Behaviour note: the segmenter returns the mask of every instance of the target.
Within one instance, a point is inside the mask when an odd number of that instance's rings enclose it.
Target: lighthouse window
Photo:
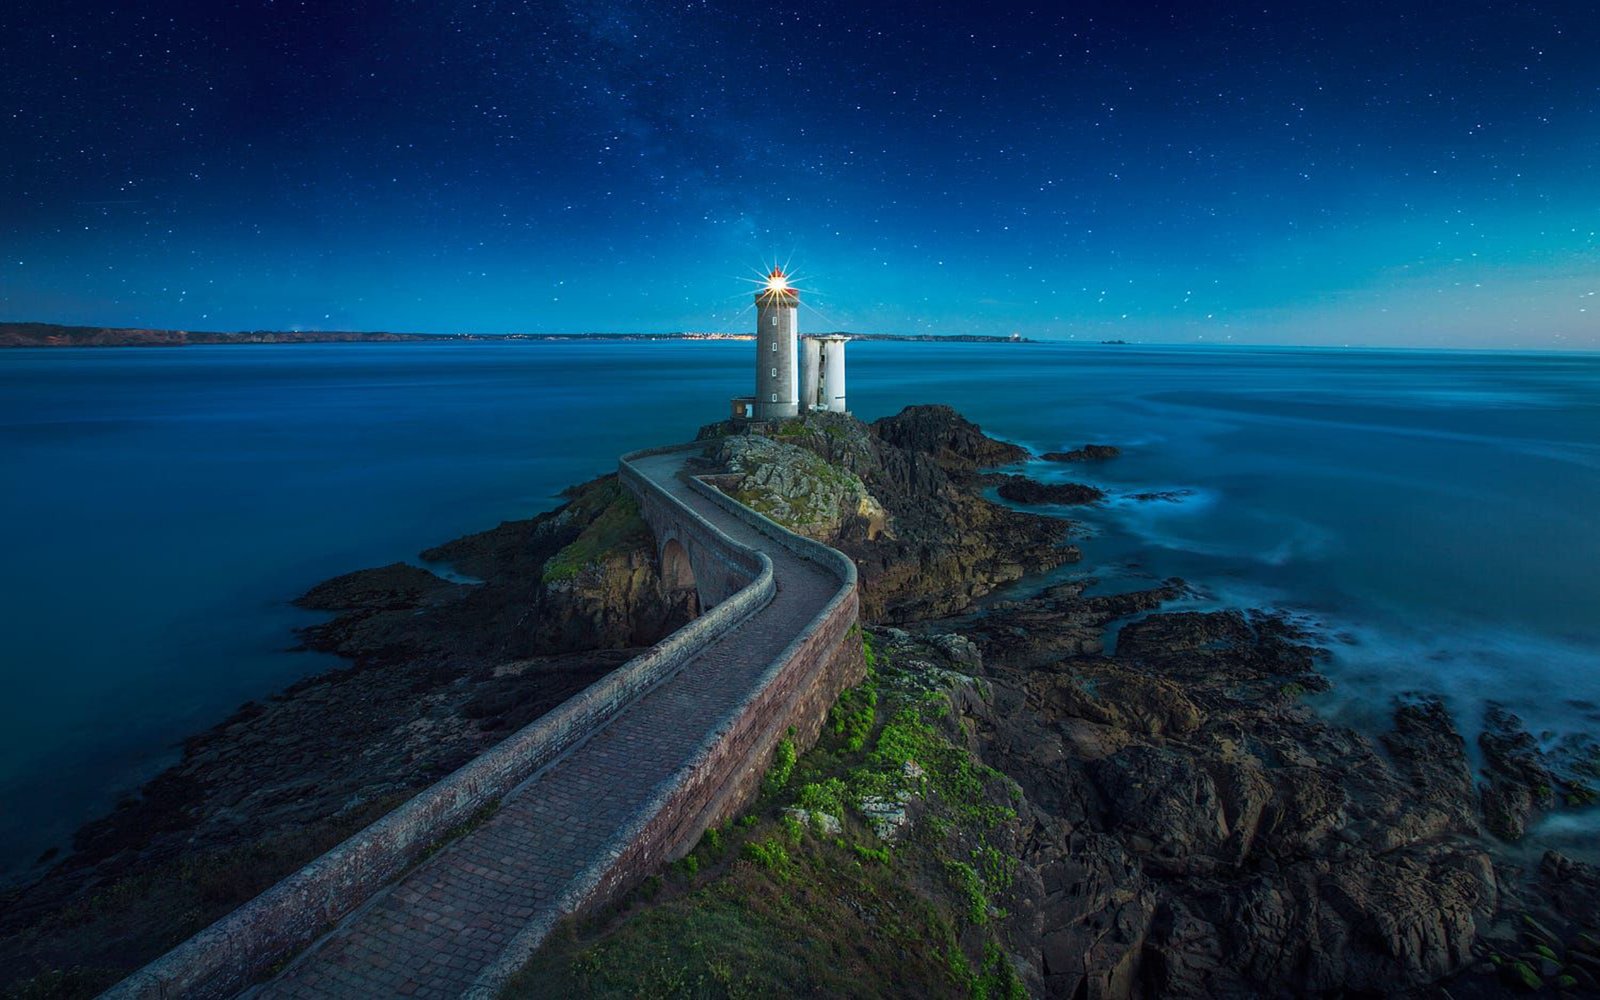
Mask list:
[[[776,341],[773,341],[771,345],[771,352],[776,353],[778,349],[778,345]]]
[[[777,377],[778,371],[776,367],[772,367],[771,370],[771,377]]]
[[[777,396],[775,392],[770,395],[770,402],[777,402]]]
[[[778,317],[776,314],[772,314],[770,321],[770,325],[776,326],[778,321]]]

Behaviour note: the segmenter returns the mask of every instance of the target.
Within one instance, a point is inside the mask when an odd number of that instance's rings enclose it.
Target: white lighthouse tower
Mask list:
[[[846,412],[844,345],[850,338],[836,333],[800,339],[797,321],[799,291],[781,267],[774,267],[755,297],[757,308],[756,354],[756,394],[731,398],[731,419],[734,425],[753,430],[766,422],[795,418],[815,411]]]
[[[765,287],[756,294],[757,316],[756,390],[753,415],[758,420],[784,419],[800,415],[799,374],[797,360],[797,325],[798,291],[791,286],[781,267],[774,267],[767,278]]]

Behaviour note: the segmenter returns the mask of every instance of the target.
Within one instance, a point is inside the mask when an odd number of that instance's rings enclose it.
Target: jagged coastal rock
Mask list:
[[[1002,637],[1005,621],[1026,617],[1030,633],[1051,631],[1051,616],[1071,635],[1099,616],[1060,597],[999,612],[978,637],[994,701],[969,705],[981,757],[1019,782],[1031,807],[1019,837],[1023,873],[1016,930],[1048,995],[1260,995],[1389,990],[1429,984],[1466,966],[1477,934],[1497,910],[1497,881],[1484,848],[1446,838],[1471,831],[1462,743],[1442,713],[1421,713],[1394,735],[1393,745],[1429,766],[1395,769],[1360,735],[1326,723],[1299,702],[1300,694],[1326,687],[1315,668],[1316,652],[1282,619],[1234,612],[1157,614],[1126,626],[1110,655],[1070,654],[1045,665],[1019,665]]]
[[[888,530],[889,514],[855,473],[835,467],[812,451],[781,441],[752,435],[727,437],[718,448],[717,460],[729,470],[726,482],[735,498],[798,532],[823,540],[836,539],[846,530],[871,542]]]
[[[854,559],[861,574],[863,616],[872,621],[902,622],[958,612],[1002,585],[1080,558],[1079,549],[1064,542],[1074,529],[1070,522],[1006,509],[980,497],[981,469],[1024,461],[1030,456],[1024,448],[989,438],[948,406],[914,406],[868,425],[846,414],[816,413],[778,425],[769,436],[727,441],[717,457],[720,487],[793,529],[839,548]],[[760,455],[785,459],[782,472],[754,461]],[[701,436],[719,438],[731,428],[720,423],[703,429]]]
[[[1006,500],[1027,505],[1044,504],[1070,505],[1095,503],[1105,499],[1105,492],[1096,487],[1075,483],[1044,483],[1019,475],[1000,474],[985,478],[997,485],[997,495]]]

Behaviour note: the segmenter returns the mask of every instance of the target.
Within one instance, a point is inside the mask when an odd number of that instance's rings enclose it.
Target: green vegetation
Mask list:
[[[793,729],[791,728],[788,735],[779,741],[774,751],[772,764],[764,780],[764,790],[770,794],[786,787],[793,772],[797,758],[797,752],[793,737]]]
[[[574,519],[585,522],[585,526],[576,538],[548,559],[543,568],[543,582],[548,583],[575,578],[583,569],[610,554],[644,542],[649,538],[649,530],[642,517],[636,500],[616,479],[608,479],[576,496],[568,507]]]
[[[743,816],[705,834],[691,853],[663,871],[659,892],[650,900],[639,890],[601,914],[564,924],[506,990],[507,997],[740,997],[810,995],[1018,998],[1026,996],[1002,945],[1008,914],[1003,904],[1018,866],[1012,854],[1015,784],[971,757],[947,692],[951,679],[863,637],[866,681],[839,697],[813,750],[799,756],[792,737],[780,743],[758,798]],[[859,807],[869,797],[904,805],[915,819],[891,842],[880,837]]]
[[[1569,990],[1586,980],[1592,985],[1592,972],[1586,967],[1600,942],[1591,930],[1578,930],[1571,941],[1563,943],[1563,938],[1528,912],[1520,913],[1518,945],[1505,952],[1491,950],[1486,957],[1497,972],[1501,983],[1515,992],[1542,992],[1548,984],[1560,990]]]
[[[744,844],[744,854],[761,867],[780,876],[784,877],[790,863],[790,857],[784,845],[774,837],[763,841],[749,841]]]
[[[839,817],[845,814],[845,798],[847,791],[844,781],[838,777],[829,777],[821,781],[808,783],[800,787],[796,796],[796,804],[801,808],[813,813],[819,813]]]

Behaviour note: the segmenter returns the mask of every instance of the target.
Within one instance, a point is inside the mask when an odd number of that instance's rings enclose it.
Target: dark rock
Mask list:
[[[1519,717],[1493,702],[1486,705],[1483,730],[1478,741],[1484,756],[1486,780],[1482,788],[1481,803],[1485,826],[1496,836],[1509,841],[1521,840],[1534,814],[1554,806],[1555,778],[1545,763],[1536,741],[1524,728]]]
[[[1062,543],[1074,527],[1068,521],[1013,510],[980,497],[981,468],[1027,459],[1024,448],[991,439],[947,406],[916,406],[867,426],[846,414],[812,414],[769,427],[771,445],[759,448],[768,458],[765,471],[745,461],[724,488],[806,534],[836,546],[855,560],[861,577],[863,614],[871,621],[904,622],[957,613],[1000,586],[1080,557],[1078,549]],[[735,456],[725,444],[725,464],[731,468]],[[808,459],[806,452],[824,460],[825,466]]]
[[[951,407],[940,405],[919,405],[905,408],[899,414],[876,421],[872,426],[874,434],[884,442],[907,452],[930,456],[946,472],[959,476],[975,473],[979,470],[1023,461],[1031,457],[1027,450],[1019,446],[990,438],[983,434],[979,426],[967,420]]]
[[[1076,462],[1105,460],[1121,456],[1120,449],[1114,446],[1095,444],[1087,444],[1079,448],[1063,452],[1048,452],[1041,456],[1045,461],[1060,462]]]
[[[1401,775],[1409,781],[1417,797],[1416,802],[1437,810],[1439,814],[1438,832],[1469,834],[1474,833],[1475,819],[1469,804],[1473,798],[1473,782],[1465,751],[1465,745],[1442,702],[1437,697],[1423,696],[1401,703],[1394,713],[1395,728],[1381,737],[1382,743],[1392,756]]]
[[[1186,591],[1181,580],[1171,580],[1162,586],[1148,590],[1080,599],[1082,588],[1076,585],[1052,588],[1039,599],[993,608],[970,618],[932,623],[930,627],[960,630],[977,643],[989,664],[1015,669],[1033,669],[1053,665],[1064,657],[1101,652],[1106,626],[1119,618],[1158,607],[1164,601],[1176,599]]]
[[[1367,739],[1308,712],[1295,693],[1326,687],[1315,667],[1321,655],[1296,624],[1277,615],[1233,611],[1156,613],[1123,625],[1114,653],[1104,655],[1084,642],[1118,614],[1142,613],[1186,591],[1180,580],[1154,591],[1090,599],[1077,587],[1062,587],[937,628],[964,631],[979,645],[994,697],[962,706],[985,762],[1009,774],[1024,790],[1032,851],[1023,855],[1018,945],[1051,995],[1172,996],[1391,994],[1425,987],[1469,969],[1479,932],[1500,906],[1500,880],[1484,851],[1457,838],[1473,831],[1473,790],[1461,739],[1438,701],[1418,697],[1399,707],[1386,758]]]
[[[1143,492],[1127,494],[1125,498],[1140,502],[1156,502],[1179,503],[1194,494],[1194,490],[1184,489]]]
[[[1018,475],[994,477],[999,480],[997,494],[1004,499],[1021,504],[1083,504],[1099,502],[1106,497],[1104,491],[1088,485],[1072,483],[1056,483],[1046,484]]]
[[[1566,920],[1590,928],[1587,932],[1578,934],[1571,946],[1575,954],[1588,954],[1595,963],[1594,971],[1600,972],[1600,914],[1600,866],[1570,858],[1555,851],[1546,851],[1537,869],[1536,882],[1540,897],[1551,905],[1555,914]]]
[[[377,610],[394,610],[414,608],[430,595],[454,587],[451,583],[424,569],[404,563],[395,563],[380,568],[361,570],[339,576],[319,584],[295,601],[299,606],[314,610],[341,611],[356,609]]]

